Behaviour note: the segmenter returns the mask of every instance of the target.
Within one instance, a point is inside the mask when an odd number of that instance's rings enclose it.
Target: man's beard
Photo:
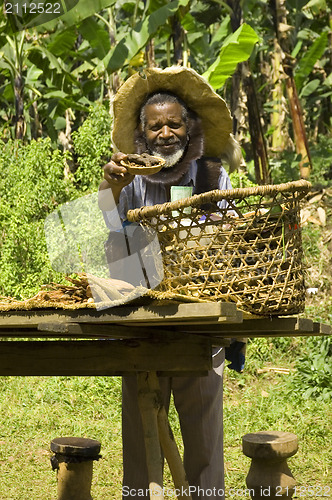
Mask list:
[[[174,153],[167,155],[161,153],[157,150],[152,150],[152,154],[155,156],[158,156],[165,160],[165,164],[162,168],[168,168],[172,167],[178,163],[182,158],[184,154],[185,150],[185,147],[178,146],[180,147]]]
[[[186,156],[187,152],[187,145],[183,146],[179,145],[177,149],[174,153],[168,155],[162,152],[157,147],[150,151],[152,155],[158,156],[164,159],[166,163],[161,170],[157,173],[152,175],[146,176],[147,182],[152,184],[156,184],[156,183],[168,186],[173,185],[178,185],[183,177],[189,169],[190,165],[190,161],[185,161]]]

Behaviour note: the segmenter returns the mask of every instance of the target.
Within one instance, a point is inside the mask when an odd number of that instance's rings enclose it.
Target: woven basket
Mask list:
[[[216,190],[173,202],[132,210],[127,213],[128,219],[150,227],[157,231],[163,255],[164,278],[155,293],[158,298],[180,298],[184,300],[207,301],[234,301],[239,308],[258,315],[286,315],[301,312],[304,308],[305,293],[302,260],[302,244],[299,220],[299,202],[310,189],[310,183],[302,180],[278,185],[270,185],[221,191]],[[190,206],[192,213],[187,213]]]

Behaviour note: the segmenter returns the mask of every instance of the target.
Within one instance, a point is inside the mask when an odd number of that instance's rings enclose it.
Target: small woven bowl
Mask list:
[[[130,174],[135,175],[150,175],[154,174],[158,172],[162,169],[165,164],[165,160],[159,157],[155,156],[151,156],[151,158],[159,162],[155,165],[153,165],[147,166],[139,164],[134,161],[126,160],[121,160],[120,162],[127,170]]]

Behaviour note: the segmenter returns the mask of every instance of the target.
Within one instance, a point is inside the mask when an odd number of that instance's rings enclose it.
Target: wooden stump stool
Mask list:
[[[272,431],[263,431],[261,432],[246,434],[242,439],[243,454],[253,459],[251,465],[246,481],[247,486],[251,491],[250,496],[255,499],[267,498],[277,500],[290,498],[293,496],[296,483],[294,478],[287,464],[287,459],[295,454],[298,448],[298,441],[296,435],[288,432]]]
[[[58,500],[92,500],[91,493],[91,488],[93,468],[93,461],[100,458],[99,454],[101,445],[98,441],[86,438],[68,437],[62,437],[52,440],[51,445],[51,450],[56,454],[51,457],[51,463],[54,470],[57,470],[57,476]]]

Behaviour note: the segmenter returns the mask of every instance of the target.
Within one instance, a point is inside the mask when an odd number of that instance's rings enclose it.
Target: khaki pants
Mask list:
[[[164,406],[168,412],[171,392],[173,392],[174,403],[179,416],[181,430],[184,446],[184,465],[193,500],[224,499],[223,432],[223,383],[224,349],[218,349],[213,358],[213,368],[206,377],[160,377],[159,381],[164,398]],[[148,490],[148,480],[143,433],[137,400],[137,385],[135,376],[127,376],[123,378],[123,403],[122,417],[124,477],[123,482],[123,498],[134,499],[149,499]],[[147,495],[142,495],[142,491],[147,491]]]

